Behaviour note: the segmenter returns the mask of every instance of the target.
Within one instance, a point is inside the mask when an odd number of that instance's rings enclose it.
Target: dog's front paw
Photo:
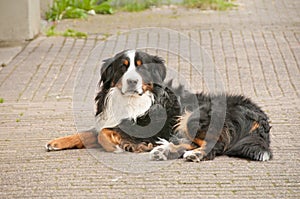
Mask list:
[[[164,139],[159,138],[159,142],[158,140],[156,143],[161,145],[154,147],[152,151],[150,153],[150,159],[153,160],[160,161],[164,160],[168,160],[168,157],[170,153],[170,147],[172,143],[171,143]]]
[[[168,149],[166,145],[162,145],[160,146],[154,147],[152,151],[150,153],[150,159],[152,160],[159,161],[165,160],[169,159],[167,158],[169,150]]]
[[[197,151],[193,150],[191,151],[186,151],[183,156],[183,157],[186,161],[197,162],[201,162],[199,161],[203,160],[204,156],[204,152],[200,151]]]
[[[46,152],[47,150],[48,152],[51,151],[57,151],[62,149],[60,148],[59,147],[59,143],[55,140],[53,140],[49,142],[45,145]]]
[[[161,144],[161,145],[154,147],[152,151],[150,153],[150,159],[153,160],[159,161],[162,160],[168,160],[180,158],[180,157],[182,154],[182,150],[178,150],[173,143],[169,142],[168,141],[164,139],[160,139],[157,143],[157,144]]]

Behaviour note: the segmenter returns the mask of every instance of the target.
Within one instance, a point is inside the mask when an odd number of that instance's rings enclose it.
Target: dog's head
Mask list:
[[[150,55],[144,52],[137,50],[126,50],[119,53],[112,58],[105,60],[103,65],[101,69],[101,78],[100,83],[104,89],[108,90],[114,87],[119,88],[123,95],[143,95],[147,90],[151,90],[153,88],[153,84],[161,84],[166,76],[166,68],[163,59],[156,56]]]

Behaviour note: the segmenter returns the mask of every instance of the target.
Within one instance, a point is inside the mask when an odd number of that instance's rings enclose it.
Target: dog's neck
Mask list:
[[[149,110],[152,105],[154,101],[154,97],[151,92],[147,91],[141,96],[137,95],[125,95],[121,93],[120,89],[115,87],[111,88],[106,96],[104,109],[102,113],[99,114],[96,118],[96,125],[98,130],[102,130],[104,128],[113,128],[119,125],[123,119],[130,119],[136,121],[138,117],[142,116]]]

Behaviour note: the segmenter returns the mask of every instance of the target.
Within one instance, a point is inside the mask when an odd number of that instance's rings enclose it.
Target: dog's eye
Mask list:
[[[129,66],[129,61],[126,59],[123,60],[123,65],[127,67]]]
[[[141,66],[142,65],[142,61],[141,60],[137,60],[136,63],[137,66]]]

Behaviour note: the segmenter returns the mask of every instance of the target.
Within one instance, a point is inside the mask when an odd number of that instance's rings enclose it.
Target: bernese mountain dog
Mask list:
[[[165,82],[166,74],[166,67],[162,58],[154,56],[140,50],[126,50],[105,61],[101,68],[101,78],[99,84],[99,91],[95,97],[96,109],[96,127],[91,130],[52,140],[45,146],[48,151],[76,148],[87,148],[102,147],[109,152],[120,152],[124,151],[135,152],[150,152],[150,160],[165,160],[182,158],[188,161],[197,162],[214,159],[217,155],[223,155],[239,157],[260,161],[266,161],[272,159],[272,153],[270,149],[270,127],[268,117],[258,106],[249,99],[240,95],[194,93],[187,90],[182,85],[175,87],[171,81]]]

